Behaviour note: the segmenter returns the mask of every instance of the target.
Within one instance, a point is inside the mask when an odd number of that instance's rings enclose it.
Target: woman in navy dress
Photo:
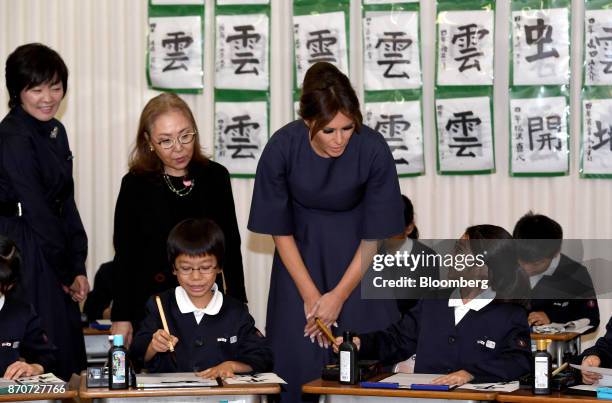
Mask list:
[[[317,63],[306,72],[300,103],[300,119],[278,130],[268,142],[258,165],[248,228],[252,231],[272,235],[276,246],[272,271],[267,312],[266,331],[275,354],[275,371],[288,382],[287,391],[282,394],[283,401],[299,402],[301,385],[320,376],[322,367],[331,360],[331,351],[319,348],[314,342],[316,338],[322,346],[328,342],[322,340],[313,319],[318,318],[329,326],[337,322],[338,330],[367,331],[388,325],[399,318],[397,306],[393,300],[361,300],[358,285],[361,279],[362,255],[368,247],[361,241],[381,239],[403,232],[402,204],[394,161],[384,138],[378,133],[363,125],[357,97],[347,77],[330,63]]]
[[[89,287],[86,275],[87,238],[74,199],[74,185],[72,175],[72,156],[64,126],[54,117],[66,92],[68,72],[63,60],[55,51],[41,44],[28,44],[18,47],[8,58],[6,64],[6,82],[10,98],[9,103],[10,111],[0,124],[0,233],[14,240],[23,255],[23,272],[15,293],[34,306],[52,343],[58,347],[57,375],[67,380],[72,373],[78,373],[87,366],[78,303],[86,297]]]

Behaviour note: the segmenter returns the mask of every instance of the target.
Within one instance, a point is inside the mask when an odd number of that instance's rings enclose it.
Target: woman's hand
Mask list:
[[[319,318],[328,328],[335,324],[345,301],[336,290],[328,292],[321,296],[315,304],[313,309],[306,318]]]
[[[88,294],[90,289],[90,287],[86,276],[82,275],[77,275],[69,289],[70,294],[73,300],[80,302],[84,301]]]
[[[40,375],[44,373],[44,369],[41,365],[37,364],[29,364],[25,362],[21,361],[16,361],[7,367],[3,377],[6,379],[16,379],[22,377]]]
[[[431,383],[435,385],[455,385],[460,386],[464,384],[469,382],[474,379],[474,376],[468,372],[464,370],[458,370],[460,371],[453,372],[447,375],[445,375],[432,379]]]
[[[582,371],[582,382],[585,384],[593,384],[598,382],[602,377],[602,375],[598,373],[586,371]],[[595,355],[589,355],[583,359],[582,364],[584,366],[594,367],[598,367],[601,365],[601,361],[599,357]]]
[[[132,325],[130,321],[116,321],[118,322],[113,322],[110,330],[110,334],[115,335],[119,334],[123,335],[125,348],[128,349],[131,344],[133,333],[133,329]]]
[[[314,310],[317,303],[321,295],[318,291],[308,298],[304,300],[304,313],[306,320],[306,324],[304,330],[304,337],[309,337],[313,343],[316,337],[318,341],[321,346],[321,340],[320,335],[322,334],[315,322],[315,317],[310,316],[310,313]]]

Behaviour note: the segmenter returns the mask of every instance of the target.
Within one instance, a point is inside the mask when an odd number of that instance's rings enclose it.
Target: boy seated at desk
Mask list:
[[[353,340],[358,347],[360,359],[378,359],[385,365],[404,360],[416,352],[415,373],[445,374],[433,380],[433,384],[462,385],[470,381],[481,382],[513,381],[530,371],[531,355],[526,311],[523,306],[508,299],[516,297],[527,280],[518,268],[515,247],[510,234],[502,228],[491,225],[479,225],[468,228],[462,238],[457,244],[455,255],[479,257],[483,263],[461,271],[457,268],[448,268],[449,279],[455,280],[462,276],[465,280],[479,280],[480,287],[473,286],[441,291],[441,297],[423,299],[396,323],[384,330],[360,335]],[[338,337],[334,346],[335,351],[342,342],[343,337]]]
[[[594,331],[600,323],[598,305],[591,277],[585,267],[561,253],[561,249],[563,234],[562,228],[557,222],[546,216],[529,212],[516,223],[513,233],[514,237],[517,241],[519,264],[529,277],[531,289],[531,299],[528,320],[531,326],[547,325],[552,322],[559,323],[565,323],[584,318],[589,319],[589,325],[594,327],[586,333]]]
[[[161,293],[160,297],[170,334],[164,330],[154,296],[147,301],[145,318],[135,337],[131,349],[133,356],[144,361],[144,366],[150,372],[195,372],[204,378],[233,377],[235,373],[271,371],[273,362],[272,353],[265,338],[254,326],[254,320],[243,303],[221,293],[214,281],[222,269],[224,260],[224,236],[220,228],[212,221],[205,219],[187,219],[176,225],[170,232],[167,243],[167,253],[180,286]],[[169,352],[171,344],[175,352]]]
[[[0,373],[4,379],[16,379],[21,377],[38,375],[52,371],[56,361],[55,348],[49,341],[46,334],[41,326],[41,321],[31,305],[20,300],[11,295],[10,291],[18,280],[21,263],[20,253],[12,240],[0,235]]]

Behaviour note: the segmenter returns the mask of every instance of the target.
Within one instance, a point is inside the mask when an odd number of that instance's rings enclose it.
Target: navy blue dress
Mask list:
[[[0,204],[13,205],[18,202],[22,203],[23,216],[0,215],[0,233],[12,239],[20,249],[23,260],[20,281],[15,292],[20,298],[32,304],[39,315],[51,342],[58,347],[58,359],[56,375],[68,380],[73,372],[78,373],[86,367],[85,346],[81,327],[79,306],[62,289],[62,285],[69,286],[77,275],[86,275],[87,238],[74,199],[74,186],[72,174],[72,155],[64,126],[56,118],[46,122],[38,121],[19,106],[12,109],[0,124]]]
[[[394,161],[388,146],[381,135],[366,126],[352,135],[344,153],[338,158],[324,158],[316,154],[311,145],[307,126],[300,120],[286,125],[272,136],[265,148],[258,165],[248,227],[251,231],[274,235],[293,235],[300,253],[311,277],[321,294],[328,292],[338,284],[354,256],[362,239],[381,239],[401,233],[403,229],[403,208]],[[331,352],[323,349],[304,337],[305,318],[303,301],[291,277],[277,253],[274,254],[267,310],[266,335],[270,340],[275,356],[275,371],[288,382],[287,391],[281,396],[284,401],[300,401],[301,385],[320,376],[322,367],[331,360]],[[359,285],[346,301],[338,318],[339,329],[334,330],[338,335],[344,328],[361,333],[383,328],[400,317],[395,300],[361,300]]]

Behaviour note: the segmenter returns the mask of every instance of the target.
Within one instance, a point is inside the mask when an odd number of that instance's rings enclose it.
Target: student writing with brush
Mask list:
[[[168,257],[180,286],[159,294],[159,306],[153,296],[146,305],[146,316],[134,339],[131,350],[134,358],[144,360],[144,367],[150,372],[195,372],[204,378],[233,377],[235,373],[271,371],[272,367],[272,353],[265,338],[254,326],[254,321],[243,303],[220,292],[215,281],[223,266],[224,246],[223,233],[213,221],[205,219],[187,219],[176,225],[169,234],[167,245]]]

